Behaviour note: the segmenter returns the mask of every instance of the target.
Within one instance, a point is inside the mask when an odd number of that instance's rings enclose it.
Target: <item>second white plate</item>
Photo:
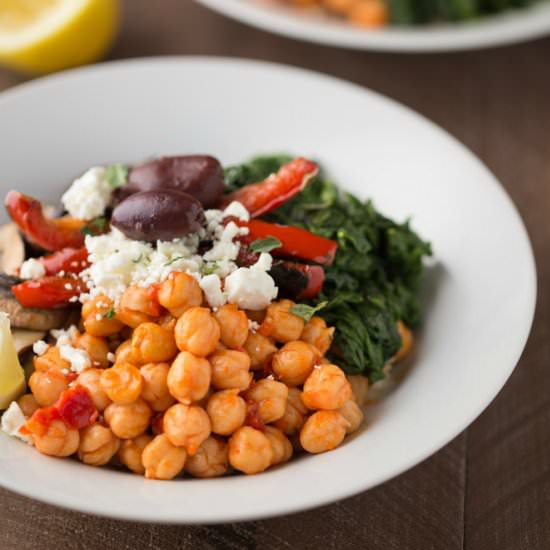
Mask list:
[[[199,2],[225,15],[268,31],[294,38],[322,44],[359,49],[404,52],[430,52],[475,49],[509,44],[536,38],[550,33],[550,4],[544,0],[528,8],[511,10],[492,16],[488,16],[476,21],[455,24],[447,23],[406,27],[390,26],[377,30],[362,29],[324,14],[319,10],[312,9],[304,10],[286,6],[279,0],[196,0]]]

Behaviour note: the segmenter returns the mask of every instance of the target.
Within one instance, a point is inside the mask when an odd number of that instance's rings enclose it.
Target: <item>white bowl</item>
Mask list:
[[[138,476],[43,456],[19,441],[0,435],[0,485],[29,496],[73,509],[132,520],[183,523],[245,520],[289,513],[331,502],[370,488],[412,467],[454,438],[491,402],[514,368],[527,339],[533,315],[536,289],[534,261],[525,229],[513,205],[491,173],[469,151],[438,127],[407,109],[379,95],[335,79],[287,67],[245,61],[208,58],[173,58],[112,63],[83,69],[36,81],[0,95],[1,191],[13,188],[54,201],[70,179],[92,165],[113,161],[137,161],[155,154],[208,152],[231,164],[262,152],[286,151],[317,157],[341,186],[364,197],[372,197],[380,210],[401,220],[412,215],[414,228],[433,243],[436,265],[429,270],[426,298],[426,316],[416,362],[407,377],[384,401],[370,409],[368,427],[331,453],[301,458],[264,474],[208,480],[148,481]]]
[[[536,38],[550,33],[550,3],[542,1],[524,9],[509,10],[496,15],[484,17],[474,21],[458,23],[443,23],[418,26],[389,26],[379,29],[371,30],[357,27],[334,17],[327,15],[318,9],[299,9],[284,5],[283,0],[197,0],[198,2],[230,17],[259,28],[289,37],[322,44],[359,49],[404,52],[428,52],[462,50],[491,47],[514,43]]]

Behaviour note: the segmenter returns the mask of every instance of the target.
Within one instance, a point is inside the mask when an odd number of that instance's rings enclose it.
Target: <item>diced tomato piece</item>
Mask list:
[[[76,429],[82,429],[92,424],[97,418],[98,412],[87,389],[77,385],[76,387],[68,389],[63,392],[54,406],[57,410],[61,419],[71,428]]]

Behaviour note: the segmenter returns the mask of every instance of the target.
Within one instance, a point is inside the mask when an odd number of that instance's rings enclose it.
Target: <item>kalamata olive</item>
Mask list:
[[[137,240],[151,241],[159,240],[168,241],[199,230],[205,223],[204,211],[200,202],[189,194],[173,189],[160,190],[135,193],[124,200],[112,211],[111,224],[129,238]]]
[[[120,189],[120,197],[122,198],[136,192],[147,191],[170,188],[176,189],[190,194],[200,201],[205,208],[213,207],[218,204],[223,194],[224,188],[223,170],[218,160],[213,157],[204,155],[191,155],[185,156],[163,157],[146,162],[131,169],[128,179],[128,184]]]

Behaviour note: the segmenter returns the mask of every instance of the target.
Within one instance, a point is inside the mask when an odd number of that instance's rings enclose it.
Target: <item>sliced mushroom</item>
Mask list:
[[[17,227],[14,223],[11,223],[0,226],[0,271],[10,275],[16,275],[18,269],[25,259],[25,245]]]
[[[20,355],[32,348],[33,344],[38,341],[44,339],[46,335],[46,331],[34,331],[28,330],[16,329],[11,332],[16,349],[17,353]]]
[[[44,310],[46,309],[25,308],[18,302],[11,291],[11,286],[20,282],[21,279],[0,273],[0,311],[6,312],[9,316],[13,328],[25,329],[39,331],[45,331],[65,326],[71,316],[76,311],[72,308]]]

